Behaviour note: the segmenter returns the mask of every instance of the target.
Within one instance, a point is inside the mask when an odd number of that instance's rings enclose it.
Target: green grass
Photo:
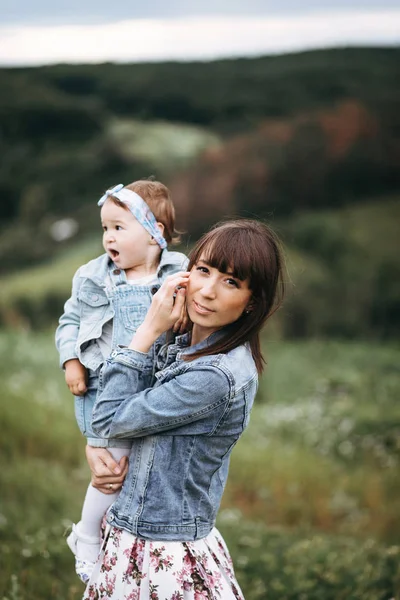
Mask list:
[[[221,512],[220,520],[226,541],[234,558],[236,574],[247,600],[398,600],[400,596],[400,546],[383,546],[371,538],[360,541],[351,537],[325,535],[315,532],[290,532],[280,527],[273,528],[245,521],[232,511]]]
[[[72,519],[77,517],[89,473],[83,462],[84,442],[74,424],[72,398],[66,388],[58,368],[51,333],[39,335],[1,334],[0,341],[2,393],[0,451],[3,458],[0,480],[1,493],[0,506],[1,571],[0,580],[0,598],[11,600],[44,600],[56,598],[72,600],[81,596],[82,587],[71,575],[74,560],[65,549],[65,532]]]
[[[399,452],[400,392],[399,349],[393,346],[311,342],[301,343],[267,342],[269,365],[262,382],[249,427],[233,453],[229,480],[218,523],[230,546],[238,577],[247,599],[340,599],[385,600],[400,597],[400,529],[398,505],[400,495]],[[71,521],[78,518],[89,474],[84,458],[84,442],[74,422],[72,398],[66,388],[60,371],[51,333],[21,334],[3,332],[0,336],[2,394],[0,450],[4,459],[0,475],[0,565],[0,599],[11,600],[79,599],[83,589],[73,573],[73,558],[65,543],[65,533]]]
[[[399,349],[394,346],[375,346],[358,343],[316,342],[303,343],[273,342],[265,344],[269,362],[266,374],[262,379],[250,426],[244,435],[240,450],[232,456],[232,470],[225,498],[226,502],[239,504],[245,516],[288,526],[316,527],[321,530],[360,535],[367,531],[385,541],[400,541],[400,520],[398,512],[400,493],[400,408],[398,401],[400,386]]]

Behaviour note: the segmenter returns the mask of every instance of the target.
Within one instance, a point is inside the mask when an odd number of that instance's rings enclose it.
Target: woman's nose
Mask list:
[[[201,292],[204,297],[209,298],[215,298],[216,292],[215,282],[208,280],[202,287]]]

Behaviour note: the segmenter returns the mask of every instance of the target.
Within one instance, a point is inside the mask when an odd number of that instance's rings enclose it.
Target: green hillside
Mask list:
[[[287,252],[287,299],[276,320],[275,333],[288,338],[308,337],[377,338],[384,339],[396,338],[400,333],[400,317],[398,307],[400,303],[400,280],[398,223],[400,219],[400,201],[398,197],[382,198],[339,210],[306,212],[283,220],[272,219],[272,223],[282,238]],[[78,243],[71,243],[68,248],[46,262],[2,277],[0,289],[0,322],[4,327],[23,326],[35,329],[55,323],[70,292],[72,276],[79,266],[102,252],[100,228],[98,224],[98,234],[87,238]],[[98,220],[97,207],[93,206],[92,210]],[[186,253],[189,248],[185,245],[179,249]]]

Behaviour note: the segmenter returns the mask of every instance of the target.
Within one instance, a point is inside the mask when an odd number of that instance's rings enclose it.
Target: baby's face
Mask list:
[[[128,209],[125,209],[117,205],[111,200],[107,199],[101,210],[101,221],[103,229],[103,247],[116,266],[124,270],[138,267],[148,260],[150,253],[154,247],[151,243],[152,239],[150,235],[142,226]]]

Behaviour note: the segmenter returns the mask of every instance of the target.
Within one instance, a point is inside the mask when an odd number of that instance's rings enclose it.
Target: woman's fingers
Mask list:
[[[97,486],[108,486],[111,484],[120,486],[121,485],[122,485],[125,477],[121,475],[117,476],[116,475],[112,476],[97,476],[92,473],[92,481],[96,483]]]
[[[106,448],[96,448],[86,445],[86,454],[89,465],[92,472],[92,477],[91,482],[94,487],[106,494],[112,494],[121,489],[128,470],[128,457],[123,457],[118,464]]]
[[[182,292],[178,289],[175,301],[174,311],[180,311],[177,319],[173,327],[174,333],[182,333],[187,327],[188,321],[188,317],[186,307],[186,296],[185,289],[181,288]]]
[[[176,316],[176,320],[180,320],[182,317],[182,313],[184,309],[186,294],[186,290],[185,288],[181,288],[176,291],[176,293],[174,305],[171,316],[172,320]]]
[[[177,288],[182,287],[186,287],[190,274],[190,272],[181,272],[167,277],[165,281],[161,287],[159,291],[163,290],[168,294],[174,294]]]
[[[95,488],[99,490],[103,493],[109,495],[109,494],[113,494],[117,492],[122,488],[123,482],[115,482],[104,483],[103,480],[97,479],[93,476],[91,480],[91,485]]]
[[[153,324],[156,322],[160,324],[160,327],[165,324],[166,328],[173,327],[180,316],[184,301],[184,291],[188,282],[190,273],[184,272],[167,277],[158,291],[153,297],[152,305],[145,319]]]
[[[121,475],[122,468],[120,464],[116,462],[110,453],[106,448],[98,448],[87,445],[86,448],[86,457],[90,468],[94,477],[113,477]]]

